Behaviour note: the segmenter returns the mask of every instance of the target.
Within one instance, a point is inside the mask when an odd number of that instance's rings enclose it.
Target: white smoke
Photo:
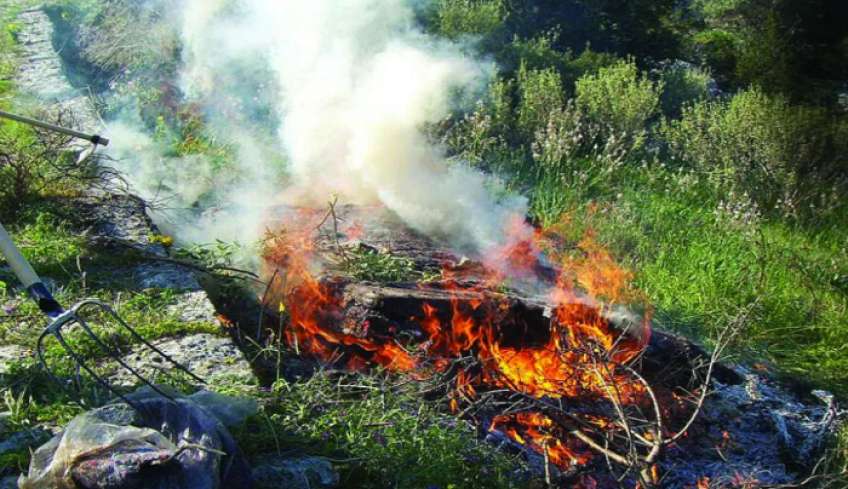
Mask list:
[[[515,216],[526,212],[523,198],[495,199],[487,189],[486,176],[461,164],[447,162],[443,150],[428,140],[422,129],[449,116],[451,112],[481,93],[495,67],[466,55],[461,46],[433,39],[419,30],[411,0],[182,0],[180,29],[183,47],[182,89],[205,109],[213,133],[237,147],[236,172],[221,174],[201,168],[204,164],[187,160],[132,172],[131,179],[153,193],[158,182],[174,176],[169,188],[180,195],[179,204],[188,205],[199,196],[213,191],[215,204],[226,210],[215,216],[194,214],[179,236],[189,240],[231,239],[234,235],[243,241],[258,237],[263,228],[264,209],[287,194],[311,195],[317,203],[326,202],[330,194],[338,194],[343,202],[383,204],[415,229],[448,238],[456,245],[481,251],[504,243],[504,231]],[[294,189],[285,187],[278,166],[270,163],[269,155],[280,148],[285,154]],[[277,140],[267,141],[267,128],[274,126]],[[136,135],[136,145],[151,143]]]

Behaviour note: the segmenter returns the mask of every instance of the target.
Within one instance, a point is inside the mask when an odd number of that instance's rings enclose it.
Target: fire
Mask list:
[[[613,301],[625,300],[630,275],[616,265],[609,254],[588,237],[581,242],[582,258],[558,256],[545,233],[517,223],[508,230],[510,243],[483,256],[482,280],[464,281],[463,270],[447,265],[438,284],[429,286],[451,293],[449,311],[425,302],[413,317],[425,338],[412,353],[392,337],[373,337],[350,333],[369,329],[367,324],[347,324],[336,279],[320,279],[321,267],[315,257],[315,232],[321,212],[301,211],[296,222],[308,223],[269,237],[265,258],[268,263],[284,272],[284,280],[272,285],[275,297],[283,297],[290,320],[285,333],[287,341],[297,351],[356,370],[376,366],[421,378],[447,370],[456,358],[473,356],[482,369],[474,374],[459,370],[449,402],[450,411],[460,413],[462,403],[475,399],[479,390],[504,388],[538,399],[612,399],[621,405],[641,401],[645,388],[625,375],[619,366],[633,360],[645,347],[648,337],[647,319],[641,325],[641,331],[626,335],[612,327],[607,317],[607,305],[580,292],[579,288]],[[591,460],[589,450],[557,421],[542,412],[524,412],[496,416],[489,427],[544,456],[553,464],[564,468]],[[503,325],[511,306],[506,295],[493,292],[515,280],[546,285],[545,301],[553,306],[545,341],[529,344],[514,341],[516,332]],[[587,422],[604,429],[611,425],[606,419],[586,415]],[[358,222],[341,231],[360,236],[363,228]]]
[[[527,412],[507,415],[496,416],[493,421],[490,430],[496,430],[506,434],[513,440],[522,445],[528,445],[537,452],[546,456],[552,464],[562,467],[586,463],[593,457],[584,449],[580,449],[577,444],[564,441],[571,439],[562,432],[562,428],[549,417],[541,413]]]
[[[265,257],[286,268],[285,281],[280,295],[291,306],[287,308],[292,326],[285,332],[288,343],[297,349],[324,359],[332,359],[349,348],[357,352],[349,357],[347,366],[354,370],[360,370],[372,364],[379,365],[394,371],[409,372],[415,369],[419,363],[397,343],[378,343],[351,335],[338,333],[324,323],[343,321],[338,310],[338,299],[328,285],[320,282],[313,273],[310,259],[315,246],[310,233],[300,231],[287,236],[286,240],[275,239],[273,252]]]

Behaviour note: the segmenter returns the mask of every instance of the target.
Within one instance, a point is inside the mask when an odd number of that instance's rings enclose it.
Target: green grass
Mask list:
[[[598,200],[571,197],[566,189],[548,183],[537,186],[532,207],[541,223],[552,224],[567,218],[569,239],[577,240],[589,229],[634,275],[635,286],[643,292],[654,309],[654,326],[682,333],[709,346],[714,336],[743,308],[753,308],[748,325],[736,341],[726,361],[765,365],[774,376],[791,384],[830,390],[843,400],[848,398],[848,358],[843,351],[848,340],[848,220],[842,215],[831,215],[807,225],[775,217],[733,218],[717,211],[720,199],[685,176],[655,166],[630,171],[624,183],[607,182]],[[811,487],[848,487],[848,427],[842,426],[825,453],[824,463],[817,468],[818,480]],[[836,481],[836,485],[824,485],[829,481]]]
[[[13,9],[8,7],[2,7],[0,10],[0,107],[7,108],[11,97],[14,91],[14,85],[12,81],[17,68],[17,62],[16,58],[17,46],[15,39],[15,35],[18,31],[20,26],[14,21],[17,9]]]
[[[479,440],[473,429],[443,412],[437,404],[422,400],[418,385],[380,374],[344,375],[321,372],[306,380],[295,382],[277,381],[262,412],[235,434],[248,457],[277,450],[326,456],[334,460],[342,475],[342,487],[371,488],[493,488],[530,487],[519,475],[520,461]]]
[[[618,198],[607,199],[592,206],[571,204],[569,215],[575,236],[590,228],[635,275],[635,285],[646,294],[655,309],[655,324],[660,327],[680,331],[705,341],[724,326],[741,308],[756,303],[754,316],[737,348],[743,362],[769,360],[780,372],[795,374],[843,397],[848,396],[848,358],[841,354],[840,345],[848,344],[848,263],[848,228],[835,221],[829,227],[813,229],[779,220],[761,217],[745,223],[715,212],[719,204],[695,187],[686,190],[686,183],[659,167],[632,173],[629,184],[619,188]],[[564,201],[563,206],[535,207],[548,211],[542,220],[555,221],[554,215],[568,208],[569,202]],[[556,195],[542,194],[539,199],[555,200]]]

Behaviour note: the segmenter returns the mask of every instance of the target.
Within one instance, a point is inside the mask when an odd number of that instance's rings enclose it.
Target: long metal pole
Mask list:
[[[27,117],[13,114],[0,110],[0,118],[4,118],[27,124],[71,136],[75,138],[86,140],[96,145],[106,146],[110,143],[108,139],[98,135],[91,135],[67,128],[48,123]]]

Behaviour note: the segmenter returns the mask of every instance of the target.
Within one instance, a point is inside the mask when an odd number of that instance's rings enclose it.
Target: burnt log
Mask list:
[[[442,322],[449,322],[454,307],[472,310],[471,303],[486,301],[505,304],[497,326],[504,338],[505,346],[515,345],[530,346],[541,345],[547,342],[552,319],[552,306],[543,300],[485,291],[447,290],[430,287],[413,287],[360,283],[349,283],[341,287],[347,325],[368,325],[368,331],[354,327],[345,329],[345,333],[360,336],[391,338],[399,334],[412,338],[422,338],[420,327],[424,304],[430,306]],[[698,386],[703,380],[698,375],[711,356],[704,348],[685,337],[653,328],[644,353],[638,358],[638,368],[649,381],[667,386]],[[605,318],[614,329],[625,335],[641,331],[641,318],[620,308],[609,310]],[[742,382],[742,378],[731,368],[720,364],[715,366],[713,375],[722,383],[734,385]]]

